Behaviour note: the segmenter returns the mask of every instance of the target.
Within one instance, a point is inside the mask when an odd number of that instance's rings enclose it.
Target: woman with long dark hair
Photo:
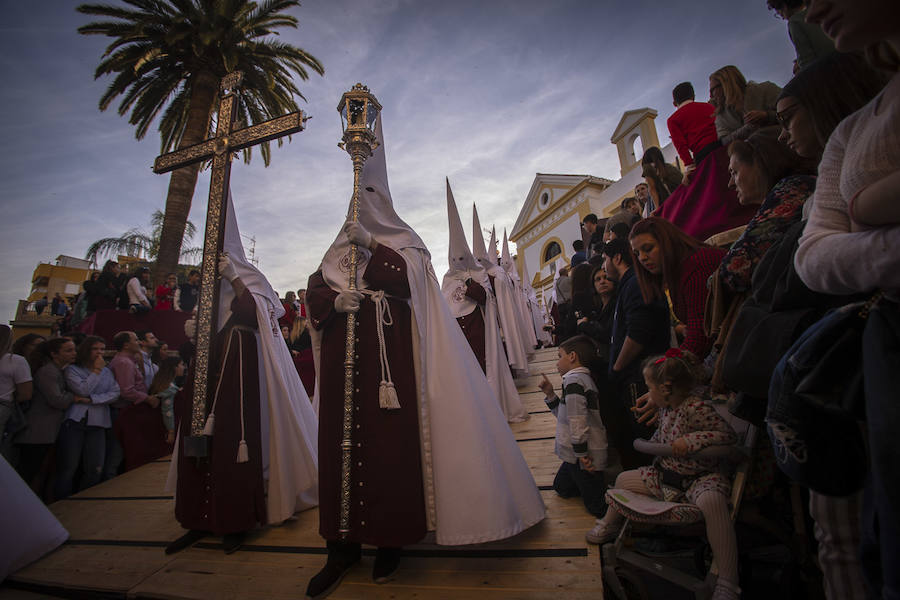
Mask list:
[[[610,343],[616,300],[616,290],[615,281],[608,278],[606,273],[602,266],[595,266],[591,272],[590,279],[592,290],[589,305],[585,305],[586,310],[576,322],[577,332],[591,337],[596,343],[598,347],[598,354],[603,364],[608,364]]]
[[[663,218],[650,217],[637,222],[630,233],[631,245],[636,257],[635,272],[645,302],[663,299],[668,291],[675,315],[685,326],[685,336],[679,347],[692,353],[702,360],[708,355],[712,347],[712,342],[706,335],[703,327],[705,303],[707,295],[707,280],[718,267],[725,254],[724,250],[710,247],[685,233]]]
[[[88,292],[88,312],[93,312],[97,310],[116,309],[122,286],[120,275],[120,268],[117,262],[111,260],[107,260],[97,280]]]
[[[642,175],[646,181],[650,190],[652,206],[650,212],[659,208],[679,186],[683,179],[683,174],[676,166],[666,162],[661,150],[657,147],[651,146],[645,150],[641,161],[642,167]]]
[[[36,354],[38,347],[47,339],[43,336],[35,333],[28,333],[19,338],[13,343],[11,353],[24,357],[28,362],[33,375],[37,369],[44,363]]]
[[[883,89],[888,79],[887,74],[874,68],[862,57],[855,54],[835,53],[817,61],[799,73],[783,88],[776,105],[776,116],[782,128],[779,139],[802,157],[820,161],[830,135],[842,120],[868,103]]]

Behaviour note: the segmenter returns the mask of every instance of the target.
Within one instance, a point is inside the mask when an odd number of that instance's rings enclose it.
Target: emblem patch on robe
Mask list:
[[[357,253],[358,260],[357,263],[358,272],[362,272],[371,255],[370,252],[362,248],[358,248]],[[350,270],[350,252],[349,251],[343,255],[338,262],[338,268],[342,273],[349,274]]]
[[[274,309],[270,307],[268,310],[268,314],[270,322],[270,327],[275,338],[281,336],[280,328],[274,313]]]
[[[464,286],[458,286],[453,292],[452,298],[454,302],[459,303],[463,302],[465,298],[465,290]]]

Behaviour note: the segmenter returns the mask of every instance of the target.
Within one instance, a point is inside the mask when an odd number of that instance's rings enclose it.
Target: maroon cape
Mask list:
[[[702,241],[715,234],[748,224],[757,211],[758,206],[740,204],[734,191],[728,188],[728,157],[725,148],[720,147],[709,153],[697,166],[688,186],[680,185],[676,189],[655,213],[669,221],[690,235]]]
[[[176,398],[176,428],[180,427],[177,488],[175,515],[184,528],[211,532],[216,535],[246,531],[266,522],[266,507],[262,466],[258,357],[255,333],[257,327],[256,304],[248,290],[233,300],[231,305],[232,315],[225,327],[214,337],[210,354],[209,386],[212,391],[219,390],[215,408],[215,423],[213,435],[208,439],[209,455],[200,459],[185,456],[182,440],[190,435],[193,391],[193,373],[188,374],[188,382]],[[243,396],[244,438],[248,447],[249,462],[241,463],[236,462],[241,434],[241,400]]]
[[[467,286],[466,295],[479,305],[470,313],[456,319],[459,324],[482,369],[486,374],[485,343],[485,323],[482,309],[487,299],[486,290],[479,284],[473,281]]]
[[[411,311],[405,299],[410,297],[404,258],[389,248],[380,244],[370,260],[363,276],[370,290],[385,290],[393,324],[384,326],[384,334],[391,373],[401,408],[394,411],[379,408],[379,389],[381,374],[374,302],[367,296],[363,299],[357,318],[353,413],[349,532],[346,541],[389,547],[398,547],[418,542],[426,533],[426,523],[411,331]],[[311,325],[322,332],[320,371],[319,460],[320,534],[328,541],[340,540],[339,528],[341,493],[341,441],[342,435],[346,315],[334,310],[335,291],[326,284],[320,271],[309,278],[307,294]]]

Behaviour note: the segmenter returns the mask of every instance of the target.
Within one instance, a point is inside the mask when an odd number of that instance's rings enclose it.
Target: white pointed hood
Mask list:
[[[497,265],[498,250],[497,243],[496,231],[495,226],[492,225],[490,239],[488,244],[489,250],[489,259],[493,265]]]
[[[365,163],[360,177],[359,190],[360,207],[359,212],[359,222],[377,241],[395,250],[414,248],[428,252],[424,242],[395,212],[389,187],[386,167],[385,146],[382,128],[383,115],[378,120],[376,126],[376,138],[379,145]],[[348,289],[349,262],[349,253],[350,245],[342,229],[323,258],[321,267],[324,279],[332,289],[343,291]],[[368,249],[359,249],[359,255],[357,271],[357,287],[361,289],[365,287],[362,281],[362,276],[371,254]],[[350,213],[351,205],[348,209],[348,219]]]
[[[262,272],[246,259],[232,199],[229,191],[223,246],[238,275],[255,301],[257,317],[257,341],[263,472],[266,480],[267,523],[275,525],[286,520],[297,512],[318,505],[318,436],[317,419],[280,332],[278,320],[285,312],[280,299]],[[230,305],[235,296],[231,283],[223,279],[220,288],[217,331],[221,329],[231,315]],[[166,489],[174,490],[178,465],[176,444]]]
[[[449,268],[442,281],[441,290],[454,318],[458,318],[468,315],[478,308],[478,304],[466,295],[466,280],[470,278],[479,283],[488,286],[489,282],[486,271],[470,252],[463,230],[454,198],[447,179],[447,205],[450,240],[448,254]]]
[[[510,254],[506,229],[504,227],[502,252],[501,257],[501,264],[515,284],[519,282],[519,275]]]
[[[360,182],[361,201],[359,219],[375,240],[402,256],[405,262],[410,294],[409,303],[413,325],[411,330],[422,449],[426,512],[429,528],[434,530],[437,544],[454,545],[487,542],[515,535],[543,518],[545,510],[537,487],[487,381],[458,324],[452,316],[436,280],[428,251],[421,239],[394,211],[388,188],[381,118],[376,131],[380,145],[366,163]],[[323,258],[322,273],[330,289],[340,292],[347,289],[349,245],[342,230]],[[367,288],[361,278],[371,254],[364,249],[358,269],[358,283],[361,289]],[[313,333],[314,348],[321,348],[321,330]],[[338,364],[320,364],[317,370],[343,368]],[[473,498],[490,500],[473,503]]]
[[[477,207],[473,204],[473,244],[472,246],[473,254],[483,266],[488,267],[483,262],[489,258],[485,245],[481,225],[477,211]]]
[[[523,290],[526,297],[530,299],[536,299],[536,294],[530,283],[533,276],[530,276],[527,265],[526,254],[525,252],[520,252],[521,257],[523,277],[521,281]]]
[[[276,320],[284,315],[284,309],[279,297],[266,278],[246,257],[241,239],[241,235],[237,223],[232,196],[229,189],[227,202],[223,248],[223,252],[227,253],[239,277],[258,302],[262,301],[265,305],[266,310],[272,314]],[[217,332],[224,326],[231,314],[230,305],[235,296],[231,284],[224,279],[220,282],[219,309]]]
[[[448,252],[449,272],[484,272],[483,268],[476,260],[469,248],[448,179],[446,185],[448,222],[449,230],[449,248]]]

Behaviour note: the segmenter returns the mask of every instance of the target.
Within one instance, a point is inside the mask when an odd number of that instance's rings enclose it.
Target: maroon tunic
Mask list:
[[[480,307],[484,306],[487,299],[486,290],[479,284],[471,280],[467,287],[465,295],[475,301],[478,305],[472,312],[456,319],[464,334],[483,371],[486,372],[485,346],[485,325],[483,313]]]
[[[367,296],[362,301],[357,317],[353,415],[349,534],[345,540],[385,547],[398,547],[418,542],[426,533],[426,523],[411,331],[411,311],[406,300],[410,295],[404,258],[389,248],[379,245],[369,262],[363,277],[369,290],[385,290],[393,324],[383,328],[391,373],[401,408],[389,410],[379,408],[380,365],[374,302]],[[307,297],[311,324],[322,333],[320,371],[319,466],[320,533],[328,541],[340,540],[341,463],[346,315],[334,310],[335,291],[326,284],[320,271],[309,278]]]
[[[193,376],[189,374],[187,384],[176,397],[176,420],[180,427],[178,475],[175,513],[178,521],[187,529],[209,531],[217,535],[247,531],[266,522],[266,508],[262,466],[258,357],[256,337],[257,321],[255,301],[248,290],[231,303],[232,315],[225,327],[213,339],[210,356],[209,386],[213,392],[220,387],[216,405],[214,434],[209,438],[209,455],[200,459],[185,456],[182,439],[190,435]],[[241,433],[241,373],[243,377],[243,400],[244,438],[248,446],[249,462],[236,463]],[[218,387],[219,376],[223,371],[223,380]],[[228,353],[224,355],[230,337]]]
[[[167,432],[163,420],[160,407],[152,407],[147,403],[142,402],[138,404],[132,404],[122,408],[113,427],[114,433],[123,449],[123,470],[128,471],[134,469],[171,453],[173,447],[165,442]]]

